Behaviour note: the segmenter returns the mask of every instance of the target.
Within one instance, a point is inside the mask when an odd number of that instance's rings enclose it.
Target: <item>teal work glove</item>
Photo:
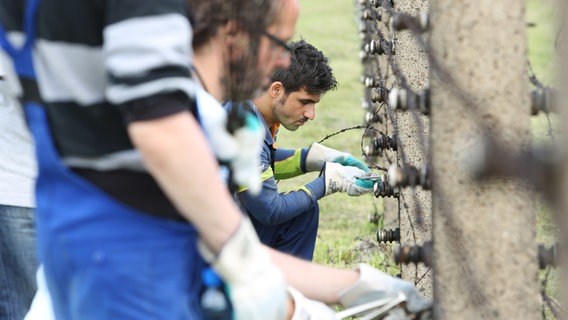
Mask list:
[[[344,166],[340,164],[331,162],[326,162],[322,171],[325,182],[325,196],[338,192],[344,192],[351,196],[358,196],[373,191],[374,182],[368,179],[372,175],[370,171],[366,172],[358,168],[350,166]]]
[[[356,159],[348,153],[342,152],[322,145],[314,141],[310,147],[307,154],[306,159],[306,171],[310,172],[313,171],[321,171],[323,167],[325,162],[331,162],[338,163],[344,166],[349,166],[356,167],[366,172],[371,170],[362,162]]]
[[[226,243],[217,257],[206,246],[201,240],[198,244],[198,249],[205,260],[211,264],[213,268],[226,284],[233,308],[234,313],[233,320],[279,320],[286,319],[288,304],[287,286],[282,272],[272,263],[268,251],[260,242],[253,226],[248,218],[243,217],[240,225],[232,237]]]
[[[416,287],[410,283],[401,279],[391,276],[376,269],[366,264],[360,264],[359,268],[360,276],[357,282],[350,287],[340,292],[338,297],[341,305],[347,308],[356,306],[373,301],[390,297],[395,298],[400,293],[404,294],[406,301],[406,309],[412,313],[417,313],[431,308],[432,304],[431,300],[427,299],[421,295]]]

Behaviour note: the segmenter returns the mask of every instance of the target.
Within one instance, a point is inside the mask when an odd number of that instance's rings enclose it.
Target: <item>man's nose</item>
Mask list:
[[[305,112],[304,113],[304,117],[308,118],[309,120],[313,120],[315,117],[315,105],[313,104],[306,106],[307,107]]]

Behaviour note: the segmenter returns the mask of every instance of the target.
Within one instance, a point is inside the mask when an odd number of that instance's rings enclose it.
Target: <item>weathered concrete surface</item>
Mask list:
[[[517,180],[492,180],[481,184],[471,180],[467,174],[464,158],[471,159],[473,142],[483,134],[489,134],[499,138],[505,145],[514,149],[528,142],[529,136],[529,102],[526,63],[526,39],[523,1],[506,0],[496,1],[432,0],[430,4],[431,23],[430,42],[435,51],[435,59],[451,76],[455,82],[439,75],[434,64],[430,64],[432,97],[431,140],[433,165],[435,169],[433,199],[434,269],[434,294],[437,305],[436,319],[540,319],[538,268],[536,255],[534,206],[532,198]]]
[[[401,189],[400,206],[398,211],[401,234],[401,245],[420,245],[432,239],[431,191],[424,191],[421,187]],[[409,164],[417,168],[429,164],[430,121],[428,116],[423,115],[416,111],[399,112],[396,113],[397,133],[401,146],[398,153],[398,165]],[[420,92],[429,86],[429,77],[428,58],[423,46],[418,41],[426,42],[428,34],[416,34],[411,31],[406,30],[396,32],[395,61],[408,85],[414,92]],[[416,284],[423,294],[428,297],[433,297],[432,282],[432,270],[422,264],[409,264],[400,266],[402,278]],[[428,12],[428,1],[395,0],[395,10],[415,16]]]

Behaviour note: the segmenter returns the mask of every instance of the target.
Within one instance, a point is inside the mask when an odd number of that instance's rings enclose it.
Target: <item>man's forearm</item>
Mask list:
[[[153,120],[133,122],[128,127],[129,134],[135,146],[142,154],[146,167],[183,216],[193,223],[201,237],[212,251],[219,252],[223,245],[236,229],[241,218],[241,214],[230,196],[226,187],[221,180],[216,162],[199,125],[189,112],[180,112],[173,115]]]
[[[338,269],[305,261],[277,251],[273,249],[269,249],[273,260],[276,264],[284,273],[287,283],[302,292],[306,297],[320,301],[330,305],[338,303],[338,297],[340,292],[357,281],[359,277],[359,273],[355,271]]]

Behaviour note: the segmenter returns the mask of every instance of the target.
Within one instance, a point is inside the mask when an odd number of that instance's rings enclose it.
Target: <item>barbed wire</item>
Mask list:
[[[339,134],[343,133],[347,131],[358,129],[362,129],[366,128],[366,126],[360,125],[350,127],[341,129],[333,133],[326,135],[325,137],[318,141],[318,143],[321,143],[330,138]]]
[[[394,52],[396,45],[394,29],[389,36],[379,28],[375,28],[381,21],[368,22],[368,27],[364,28],[365,32],[362,38],[362,49],[374,39],[378,40],[382,53],[372,58],[368,52],[361,60],[364,67],[364,75],[377,78],[387,93],[396,86],[410,92],[414,92],[397,62]],[[461,103],[457,103],[484,133],[492,133],[491,128],[483,121],[477,99],[461,86],[436,58],[430,43],[424,40],[423,31],[418,24],[410,20],[408,28],[421,51],[427,56],[431,75],[438,77],[440,83],[444,83],[449,92]],[[371,111],[378,113],[382,111],[385,115],[386,123],[382,125],[384,129],[373,128],[380,124],[370,124],[364,135],[369,131],[373,130],[382,135],[388,132],[391,125],[395,132],[398,132],[396,111],[388,106],[388,101],[372,101],[371,89],[367,88],[363,95]],[[432,158],[423,133],[427,126],[417,108],[410,109],[413,121],[417,128],[419,145],[422,157],[427,161]],[[465,242],[458,226],[449,213],[453,212],[450,203],[441,203],[440,205],[450,229],[454,230],[453,236],[458,240],[454,249],[466,251],[462,246]],[[482,288],[477,287],[478,282],[473,280],[476,273],[469,269],[472,300],[482,304],[491,304],[484,295]],[[383,12],[390,16],[399,14],[391,4],[391,0],[374,0],[375,4],[379,3]],[[408,153],[406,151],[406,146],[402,141],[398,141],[398,149],[396,153],[403,163],[409,163]],[[546,88],[535,74],[529,60],[529,80],[537,88],[542,90]],[[414,214],[418,221],[423,214],[422,208],[418,203],[417,189],[412,189],[412,197],[415,203]],[[548,135],[554,145],[555,141],[554,130],[550,116],[550,112],[545,112],[548,128]],[[404,207],[409,223],[414,244],[416,242],[416,236],[410,210]],[[554,299],[544,295],[543,288],[543,299],[550,309],[554,308]],[[375,160],[365,155],[366,160],[375,168],[384,171],[385,167],[375,164]],[[365,9],[371,9],[371,1],[359,0],[358,5]],[[386,153],[384,158],[387,164],[391,165],[397,162]],[[416,268],[415,278],[418,283],[430,272],[430,268],[419,279]],[[390,27],[383,17],[381,25],[387,29]],[[406,196],[402,195],[397,201],[406,201]],[[555,41],[555,47],[558,47],[559,31]],[[386,62],[385,67],[381,67],[381,61]],[[363,151],[363,137],[360,144]],[[390,39],[391,45],[385,45]],[[365,11],[359,7],[358,12]],[[401,139],[399,134],[396,139]],[[374,32],[374,37],[370,35]]]

